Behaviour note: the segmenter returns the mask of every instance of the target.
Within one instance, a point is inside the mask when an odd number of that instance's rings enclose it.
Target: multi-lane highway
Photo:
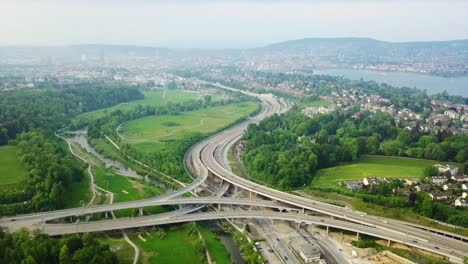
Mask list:
[[[225,218],[265,218],[278,219],[334,227],[370,235],[420,248],[449,257],[454,262],[462,262],[463,257],[468,255],[468,244],[462,241],[436,234],[424,227],[393,220],[368,215],[348,209],[278,191],[252,182],[235,175],[229,168],[227,160],[227,153],[229,149],[242,135],[249,124],[256,123],[269,116],[286,111],[288,106],[271,95],[259,94],[241,91],[245,94],[256,97],[262,102],[262,109],[259,114],[208,139],[201,142],[192,148],[186,156],[189,161],[187,165],[198,175],[192,183],[175,192],[158,197],[143,200],[84,208],[70,209],[5,218],[0,220],[0,224],[11,229],[23,225],[30,227],[42,229],[45,233],[52,235],[77,232],[89,232],[148,226],[162,224]],[[140,208],[148,206],[167,204],[185,204],[194,204],[187,208],[159,215],[136,217],[76,224],[52,224],[43,222],[43,219],[54,219],[65,216],[89,214],[128,208]],[[288,208],[292,207],[304,209],[320,213],[335,218],[311,217],[306,214],[257,211],[202,213],[189,214],[201,208],[208,203],[215,204],[235,204],[279,208]],[[194,190],[206,182],[211,175],[221,178],[222,182],[209,198],[174,198]],[[253,193],[269,198],[275,202],[268,202],[260,200],[225,198],[220,198],[228,189],[230,184]],[[468,238],[438,230],[441,233],[468,240]],[[222,88],[233,90],[233,88],[217,85]]]
[[[432,252],[436,253],[453,254],[457,254],[454,249],[447,245],[440,245],[440,248],[434,248],[432,241],[419,240],[413,237],[398,234],[375,227],[371,227],[347,221],[322,217],[310,216],[305,214],[255,211],[222,211],[220,212],[210,212],[187,214],[178,215],[168,214],[169,213],[153,216],[147,216],[131,218],[121,218],[113,220],[96,221],[71,224],[39,224],[37,227],[47,234],[54,235],[114,230],[177,223],[218,219],[236,219],[240,218],[253,219],[257,218],[262,219],[273,219],[291,221],[304,224],[309,224],[342,229],[378,237],[395,242],[401,243]]]

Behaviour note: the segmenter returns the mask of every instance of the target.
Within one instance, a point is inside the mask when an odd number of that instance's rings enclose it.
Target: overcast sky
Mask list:
[[[310,37],[367,37],[391,41],[468,39],[468,0],[377,0],[373,1],[369,0],[288,0],[230,0],[174,0],[170,1],[154,0],[0,0],[0,45],[61,45],[91,43],[110,44],[127,44],[172,47],[219,48],[234,48],[255,47],[280,41]]]

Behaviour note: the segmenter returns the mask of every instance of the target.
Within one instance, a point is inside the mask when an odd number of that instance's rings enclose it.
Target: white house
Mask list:
[[[450,175],[456,175],[458,171],[458,167],[451,165],[447,165],[435,164],[437,165],[433,165],[437,168],[439,173],[444,173],[448,171],[450,172]]]
[[[455,201],[455,206],[460,207],[467,207],[468,205],[468,201],[464,198],[457,198]]]
[[[448,178],[444,176],[430,176],[429,179],[432,183],[437,184],[445,184],[448,180]]]

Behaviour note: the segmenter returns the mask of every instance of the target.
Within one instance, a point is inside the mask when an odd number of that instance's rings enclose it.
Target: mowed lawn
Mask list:
[[[392,178],[419,177],[423,176],[424,169],[435,164],[451,164],[460,165],[455,163],[442,162],[431,160],[414,159],[410,158],[395,157],[377,156],[366,155],[361,157],[358,161],[353,163],[319,170],[314,178],[312,182],[312,186],[317,187],[330,187],[339,182],[353,180],[359,180],[368,176],[372,176]]]
[[[111,169],[100,166],[95,166],[92,168],[95,178],[95,184],[100,187],[114,193],[114,203],[123,202],[148,198],[158,196],[164,194],[164,190],[157,186],[151,185],[143,181],[119,175],[113,172]],[[159,206],[147,207],[144,210],[153,213],[160,213],[165,211],[163,207]],[[132,209],[127,209],[123,210],[115,211],[116,216],[130,216],[132,213]]]
[[[16,146],[0,146],[0,188],[9,188],[13,186],[19,186],[20,183],[26,180],[27,172],[25,168],[21,164],[16,154],[17,149]]]
[[[242,103],[233,104],[197,110],[176,115],[150,116],[130,121],[124,124],[120,127],[119,132],[125,141],[129,143],[154,142],[163,142],[171,141],[197,134],[206,134],[214,132],[232,123],[241,118],[245,118],[252,113],[258,108],[258,104],[254,102],[246,102]]]
[[[206,263],[201,260],[201,255],[198,253],[193,240],[188,233],[188,225],[184,225],[173,228],[165,228],[166,235],[164,239],[160,239],[150,231],[148,233],[150,234],[142,233],[142,237],[147,241],[145,242],[139,239],[137,235],[131,235],[130,238],[137,246],[140,250],[141,264],[152,263],[189,263],[191,264]]]
[[[169,90],[163,91],[160,90],[156,91],[147,91],[143,92],[144,96],[144,99],[129,102],[120,104],[115,106],[94,111],[82,114],[75,118],[75,120],[81,120],[88,121],[96,119],[103,117],[116,110],[120,110],[124,112],[127,112],[133,109],[139,105],[146,106],[161,106],[165,105],[169,103],[181,103],[186,102],[192,100],[196,100],[203,99],[205,93],[193,91],[181,90]],[[212,95],[212,100],[215,101],[221,98],[220,96],[216,95]]]

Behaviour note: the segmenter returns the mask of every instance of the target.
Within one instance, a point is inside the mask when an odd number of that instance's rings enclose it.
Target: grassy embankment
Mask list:
[[[225,127],[242,118],[246,117],[258,109],[258,104],[253,102],[245,102],[197,110],[175,115],[150,116],[130,121],[121,126],[120,132],[124,139],[129,143],[133,144],[139,151],[146,152],[158,151],[162,149],[172,148],[171,143],[191,136],[203,134],[207,135]]]
[[[305,189],[304,192],[313,196],[325,199],[340,204],[349,206],[356,210],[379,216],[411,222],[468,236],[468,230],[463,228],[456,228],[449,226],[440,224],[427,218],[420,216],[408,209],[402,208],[390,208],[371,203],[365,202],[359,199],[327,191],[321,191],[320,188],[346,188],[338,185],[341,181],[360,180],[368,176],[372,176],[392,178],[403,178],[412,177],[419,178],[423,176],[423,170],[427,167],[438,163],[460,165],[456,163],[441,162],[437,161],[397,157],[375,156],[363,156],[356,162],[344,165],[319,170],[313,180],[309,188]]]
[[[21,188],[22,184],[26,179],[27,173],[26,169],[21,164],[19,159],[16,154],[17,150],[16,146],[0,146],[0,189]]]
[[[163,91],[159,90],[157,91],[143,91],[144,99],[124,103],[111,107],[85,113],[78,116],[71,122],[76,122],[79,120],[85,121],[89,121],[97,119],[105,116],[114,111],[119,110],[123,112],[127,112],[132,110],[139,106],[161,106],[166,105],[169,103],[181,103],[186,102],[192,100],[202,100],[204,96],[210,93],[204,93],[192,91],[180,90],[171,90]],[[222,99],[222,95],[210,94],[212,97],[212,101],[216,101]]]
[[[344,181],[359,180],[369,176],[373,176],[391,178],[418,178],[423,176],[424,169],[435,164],[451,164],[460,165],[455,163],[442,162],[431,160],[427,160],[407,158],[398,157],[378,156],[365,155],[358,159],[358,161],[348,164],[333,167],[319,170],[316,174],[311,185],[313,187],[333,187],[337,185],[337,183]]]
[[[113,193],[114,193],[114,203],[123,202],[148,198],[163,195],[165,191],[156,186],[148,184],[144,181],[122,176],[117,174],[110,169],[99,166],[94,166],[93,171],[96,185]],[[133,215],[137,216],[138,210],[127,209],[123,210],[115,211],[115,215],[118,217],[129,216]],[[156,206],[154,207],[148,207],[144,208],[144,211],[150,213],[161,213],[167,211],[166,209],[160,206]]]
[[[154,231],[148,231],[140,234],[146,241],[141,240],[135,233],[129,236],[131,240],[135,243],[140,250],[140,258],[142,264],[151,263],[189,263],[198,264],[207,263],[203,259],[201,254],[197,251],[195,239],[189,235],[188,225],[182,225],[163,228],[166,234],[162,239],[157,236]]]

